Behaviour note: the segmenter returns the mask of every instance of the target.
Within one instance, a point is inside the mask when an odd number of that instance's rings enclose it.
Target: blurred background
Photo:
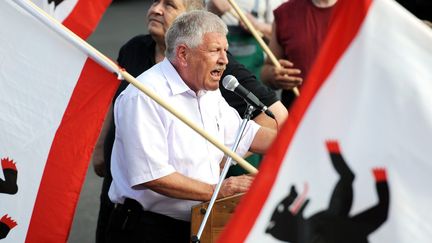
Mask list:
[[[91,45],[113,60],[116,60],[119,49],[123,44],[137,34],[147,33],[147,26],[145,18],[147,10],[152,2],[149,0],[113,0],[113,2],[105,13],[96,30],[90,37],[88,41]],[[92,164],[90,162],[84,185],[81,192],[68,242],[71,243],[91,243],[95,242],[95,232],[97,219],[99,208],[99,199],[103,178],[98,177],[93,170]]]

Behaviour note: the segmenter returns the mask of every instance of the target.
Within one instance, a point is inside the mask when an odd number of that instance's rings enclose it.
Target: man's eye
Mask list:
[[[177,7],[175,3],[169,1],[165,4],[168,6],[176,9]]]

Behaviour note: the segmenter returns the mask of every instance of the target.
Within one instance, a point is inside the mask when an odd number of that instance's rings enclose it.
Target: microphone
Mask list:
[[[269,110],[267,106],[262,103],[252,92],[248,90],[238,82],[238,80],[232,75],[226,75],[222,81],[224,88],[233,92],[244,99],[248,104],[262,111],[267,115],[272,118],[275,119],[275,117],[273,113]]]

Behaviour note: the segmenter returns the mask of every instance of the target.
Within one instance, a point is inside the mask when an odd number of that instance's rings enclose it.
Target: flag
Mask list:
[[[39,21],[14,2],[10,0],[2,0],[0,4],[0,168],[0,239],[4,242],[66,242],[75,209],[94,145],[98,136],[104,117],[119,82],[113,74],[94,62],[80,49]]]
[[[374,242],[429,242],[432,238],[432,192],[430,188],[432,184],[432,30],[392,0],[339,0],[327,36],[299,98],[291,111],[289,118],[267,155],[249,192],[245,195],[219,239],[219,242]]]
[[[56,19],[61,22],[69,29],[82,38],[87,39],[94,30],[99,22],[103,14],[110,4],[112,0],[30,0],[36,5]]]

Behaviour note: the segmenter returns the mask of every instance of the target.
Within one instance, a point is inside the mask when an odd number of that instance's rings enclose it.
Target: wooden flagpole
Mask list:
[[[196,125],[188,118],[179,112],[173,107],[162,99],[153,91],[142,84],[131,75],[111,60],[78,36],[31,2],[27,0],[12,0],[26,10],[33,16],[78,47],[92,59],[111,72],[118,74],[119,78],[123,78],[148,96],[199,134],[218,148],[228,156],[235,160],[240,166],[250,173],[255,174],[259,171],[242,158],[204,130]]]
[[[230,10],[228,12],[233,16],[239,21],[242,21],[240,17],[237,13],[233,8],[230,8]],[[264,34],[258,30],[254,29],[256,30],[259,37],[262,38],[264,37]]]
[[[277,59],[267,45],[260,36],[258,32],[244,14],[242,10],[238,7],[237,3],[233,0],[228,0],[228,3],[229,2],[240,19],[247,27],[251,33],[255,38],[258,42],[261,47],[268,56],[271,61],[275,67],[280,68],[282,67]],[[293,91],[296,96],[300,95],[299,91],[296,86],[295,88],[294,86]]]

